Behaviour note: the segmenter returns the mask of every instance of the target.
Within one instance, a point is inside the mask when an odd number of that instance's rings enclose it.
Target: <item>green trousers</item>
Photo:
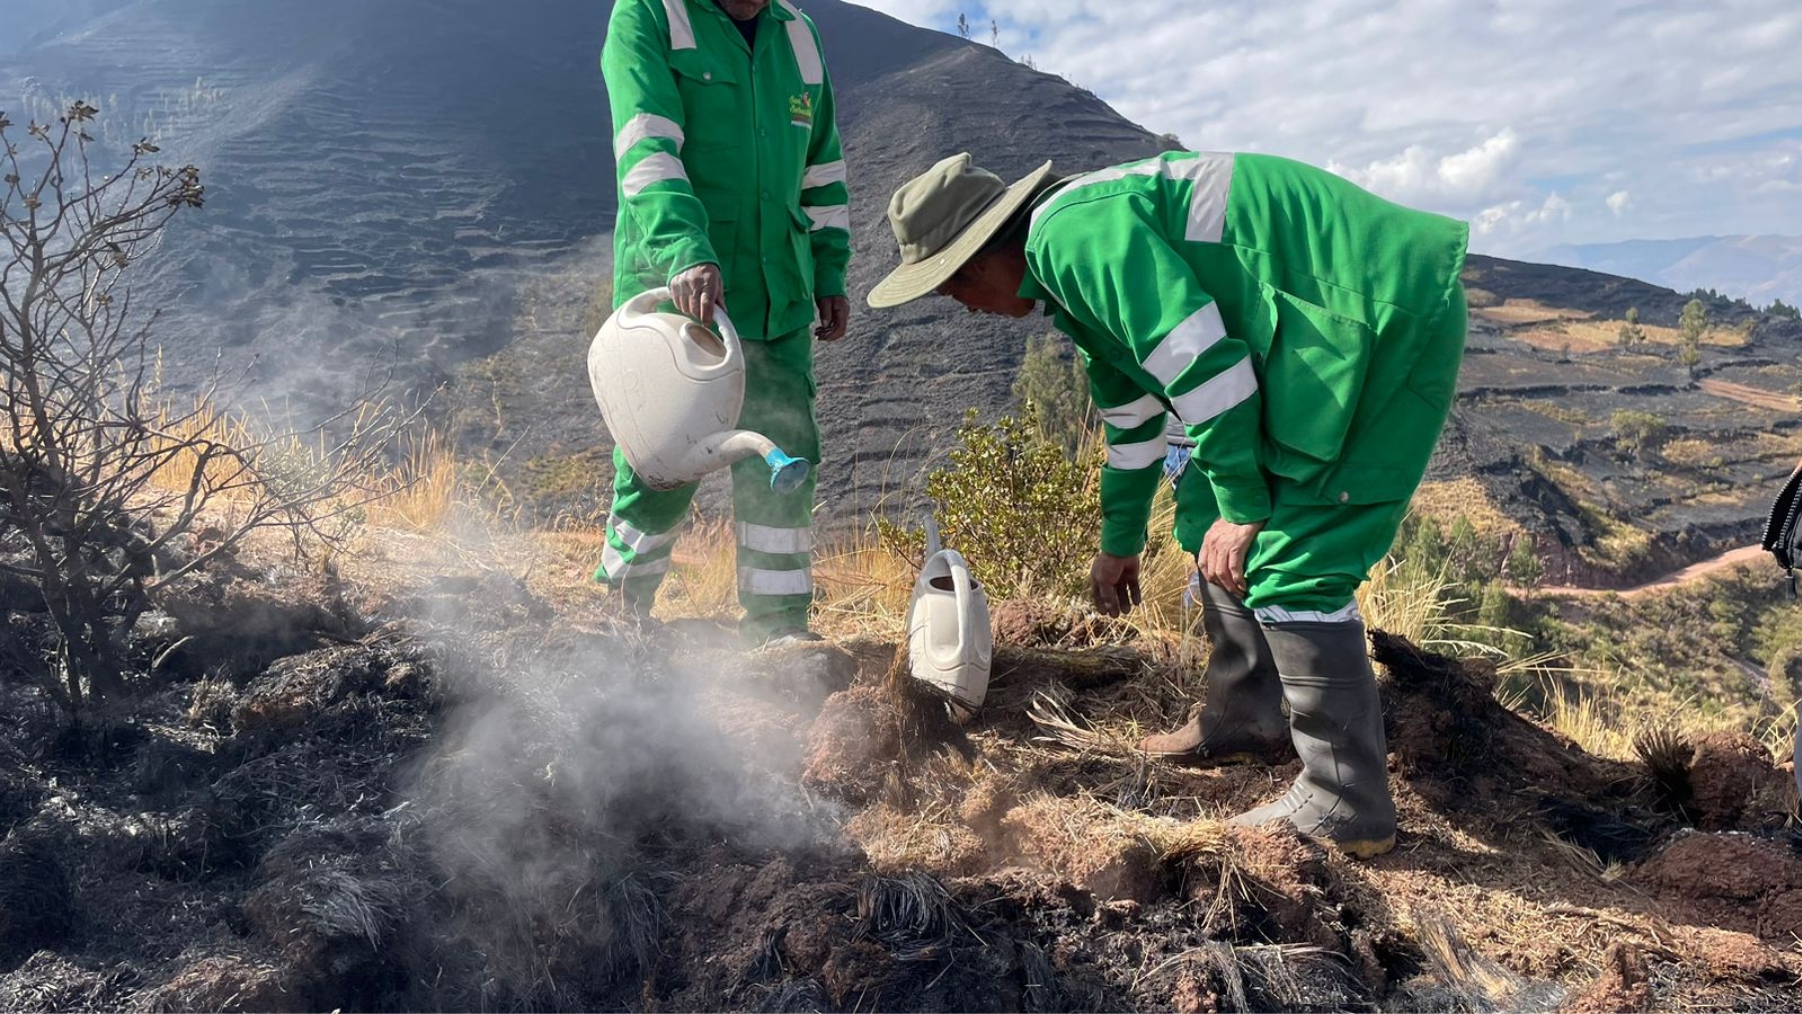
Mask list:
[[[1410,505],[1411,496],[1373,503],[1321,503],[1319,495],[1310,495],[1280,477],[1272,477],[1272,512],[1247,557],[1246,572],[1248,587],[1245,603],[1264,624],[1292,622],[1337,622],[1357,619],[1354,593],[1389,550]],[[1210,484],[1191,461],[1177,481],[1178,543],[1191,554],[1198,551],[1209,526],[1220,516]],[[1436,362],[1422,366],[1421,373],[1443,373],[1444,357],[1462,357],[1468,322],[1461,288],[1438,318],[1424,325],[1434,330],[1428,343]],[[1426,392],[1415,388],[1411,393],[1437,410],[1438,423],[1430,434],[1410,434],[1407,443],[1420,448],[1413,463],[1415,487],[1426,472],[1433,446],[1456,397],[1455,385],[1433,385]],[[1373,433],[1367,439],[1384,440],[1388,435]]]
[[[739,600],[745,614],[739,628],[746,643],[759,645],[778,632],[807,628],[814,588],[811,567],[815,473],[794,493],[780,494],[771,491],[769,467],[755,455],[732,466]],[[660,491],[645,486],[616,447],[614,454],[616,475],[604,557],[593,578],[621,590],[633,607],[647,611],[669,567],[672,548],[689,512],[696,484]],[[814,404],[816,388],[812,370],[813,336],[809,327],[767,340],[743,340],[747,394],[738,427],[764,434],[790,455],[818,464],[821,450]]]

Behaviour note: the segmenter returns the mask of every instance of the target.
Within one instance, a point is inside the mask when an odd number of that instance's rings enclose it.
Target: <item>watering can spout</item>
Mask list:
[[[781,495],[797,491],[806,480],[811,470],[810,462],[790,456],[761,434],[746,430],[733,430],[714,434],[696,441],[683,458],[680,471],[698,476],[726,467],[751,456],[761,457],[771,470],[771,489]]]

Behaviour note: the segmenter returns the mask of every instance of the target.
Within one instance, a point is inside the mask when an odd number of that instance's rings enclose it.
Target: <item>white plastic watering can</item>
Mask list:
[[[588,354],[589,378],[608,429],[633,469],[651,489],[674,489],[754,454],[762,457],[771,469],[771,489],[784,494],[799,489],[812,468],[807,461],[789,456],[764,435],[736,428],[744,402],[744,358],[739,337],[722,308],[714,310],[717,332],[682,314],[656,311],[658,305],[673,298],[668,288],[656,288],[632,298],[613,313],[594,335]]]
[[[986,696],[993,654],[993,641],[986,593],[970,574],[966,561],[958,552],[940,547],[936,525],[927,519],[927,560],[916,582],[908,616],[909,651],[912,676],[970,711],[980,707]]]

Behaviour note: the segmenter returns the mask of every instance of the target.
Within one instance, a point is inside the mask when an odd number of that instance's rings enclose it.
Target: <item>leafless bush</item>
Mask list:
[[[104,714],[107,701],[127,689],[126,634],[163,588],[229,554],[250,532],[275,527],[330,537],[343,534],[337,523],[383,492],[375,478],[402,413],[371,410],[370,400],[302,432],[261,433],[216,413],[217,383],[183,409],[157,397],[160,350],[151,340],[157,313],[133,303],[133,282],[174,216],[202,207],[205,194],[197,168],[155,165],[156,144],[138,141],[115,172],[94,165],[107,154],[88,132],[99,110],[76,100],[53,125],[32,121],[16,144],[13,123],[1,112],[0,269],[0,569],[37,586],[55,629],[55,657],[42,684],[74,721]]]

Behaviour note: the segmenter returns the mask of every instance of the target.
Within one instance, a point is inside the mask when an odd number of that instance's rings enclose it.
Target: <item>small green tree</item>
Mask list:
[[[1444,536],[1438,521],[1429,515],[1412,520],[1404,531],[1402,558],[1406,564],[1421,573],[1436,574],[1445,563],[1447,550]]]
[[[1479,604],[1477,615],[1477,623],[1485,627],[1501,629],[1507,628],[1511,619],[1511,600],[1502,582],[1498,579],[1491,581],[1484,585]]]
[[[1634,457],[1639,457],[1654,454],[1669,437],[1669,426],[1663,418],[1654,414],[1636,410],[1622,409],[1611,413],[1611,425],[1617,445]]]
[[[1045,441],[1074,456],[1082,445],[1085,437],[1100,424],[1089,395],[1086,374],[1079,359],[1069,353],[1069,343],[1056,333],[1031,338],[1012,389],[1020,417]]]
[[[1482,569],[1483,542],[1474,525],[1466,515],[1460,513],[1454,520],[1449,533],[1447,547],[1448,561],[1455,575],[1468,581]]]
[[[1508,580],[1518,587],[1530,588],[1538,584],[1543,577],[1543,566],[1537,555],[1533,538],[1529,535],[1524,534],[1516,539],[1507,561],[1506,567]]]
[[[1684,306],[1679,319],[1680,342],[1677,360],[1693,374],[1695,366],[1700,362],[1700,342],[1708,327],[1709,320],[1706,307],[1700,299],[1692,299]]]
[[[1646,333],[1640,323],[1640,315],[1637,307],[1631,307],[1627,312],[1625,320],[1618,332],[1619,343],[1624,348],[1631,348],[1643,343],[1646,339]]]
[[[960,36],[966,40],[970,39],[971,35],[970,24],[966,13],[960,13],[957,20],[957,30]]]
[[[1802,310],[1795,306],[1786,304],[1780,297],[1773,302],[1766,312],[1773,317],[1794,320],[1802,320]]]
[[[958,446],[951,451],[949,465],[929,473],[925,484],[944,543],[966,556],[974,575],[994,600],[1030,593],[1078,594],[1085,585],[1090,557],[1099,539],[1100,508],[1095,463],[1073,461],[1063,450],[1040,439],[1029,425],[1010,416],[983,426],[972,409],[957,432]],[[890,550],[913,560],[921,558],[924,533],[878,518],[878,538]]]

